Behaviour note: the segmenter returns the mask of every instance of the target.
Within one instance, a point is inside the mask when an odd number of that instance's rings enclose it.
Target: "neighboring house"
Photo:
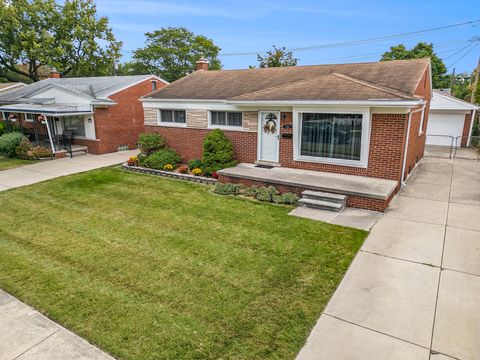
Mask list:
[[[62,134],[66,133],[73,134],[73,144],[87,146],[89,152],[95,154],[117,151],[118,149],[135,148],[138,136],[144,130],[143,121],[143,110],[139,98],[167,84],[165,80],[152,75],[75,78],[60,78],[55,73],[53,77],[0,95],[0,110],[2,117],[5,121],[12,120],[33,140],[43,142],[46,146],[51,146],[58,157],[66,151],[62,149]]]
[[[430,113],[428,123],[426,144],[431,145],[464,147],[469,146],[472,132],[473,122],[478,106],[454,97],[445,92],[434,90],[430,108]]]
[[[7,82],[5,83],[0,83],[0,94],[4,93],[5,92],[13,90],[27,86],[25,83],[19,82]]]
[[[269,166],[318,171],[325,177],[330,173],[346,175],[330,182],[338,185],[326,189],[332,192],[348,194],[347,205],[383,211],[395,193],[423,155],[425,140],[425,131],[431,95],[431,72],[429,59],[329,65],[209,71],[204,61],[197,62],[197,71],[142,99],[145,115],[145,131],[160,133],[165,137],[169,146],[178,151],[184,159],[201,158],[203,138],[213,128],[223,129],[234,145],[236,157],[239,162]],[[393,184],[392,190],[382,197],[363,195],[355,197],[347,187],[339,185],[348,182],[357,182],[360,187],[375,187],[366,178],[386,179],[382,184]],[[236,181],[235,174],[222,172],[222,181]],[[296,191],[316,187],[297,183]],[[291,184],[279,179],[278,184]],[[246,174],[242,181],[247,184]]]

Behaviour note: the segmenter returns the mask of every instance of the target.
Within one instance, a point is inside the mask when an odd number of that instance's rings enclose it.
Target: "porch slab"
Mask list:
[[[218,171],[220,175],[236,178],[282,185],[304,188],[314,190],[381,200],[386,200],[395,190],[398,185],[396,181],[383,179],[316,171],[279,167],[268,169],[257,167],[253,164],[242,163],[236,166]]]

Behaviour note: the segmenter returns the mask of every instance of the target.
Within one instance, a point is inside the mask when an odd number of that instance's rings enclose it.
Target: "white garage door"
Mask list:
[[[462,136],[465,116],[465,114],[450,114],[430,113],[428,122],[426,144],[431,145],[436,145],[451,146],[452,142],[452,137],[456,138]],[[460,144],[461,140],[456,141]]]

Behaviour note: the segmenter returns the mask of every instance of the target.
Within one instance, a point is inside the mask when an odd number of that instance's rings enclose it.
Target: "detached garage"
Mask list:
[[[473,122],[472,120],[478,107],[475,105],[456,98],[447,94],[434,90],[430,106],[430,110],[427,128],[426,144],[429,145],[464,147],[469,145]]]

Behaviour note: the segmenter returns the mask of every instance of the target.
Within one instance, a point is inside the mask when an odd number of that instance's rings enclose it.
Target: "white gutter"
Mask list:
[[[405,186],[406,185],[406,181],[407,179],[404,180],[404,176],[406,168],[406,164],[408,152],[409,141],[411,125],[411,118],[412,114],[420,111],[424,112],[425,107],[425,103],[424,103],[421,109],[417,109],[409,112],[408,122],[407,129],[407,136],[405,145],[405,149],[403,162],[401,176],[401,187]]]
[[[467,147],[470,146],[471,141],[471,137],[473,129],[473,126],[475,119],[477,109],[473,109],[473,111],[471,117],[471,121],[468,135],[467,142]]]

